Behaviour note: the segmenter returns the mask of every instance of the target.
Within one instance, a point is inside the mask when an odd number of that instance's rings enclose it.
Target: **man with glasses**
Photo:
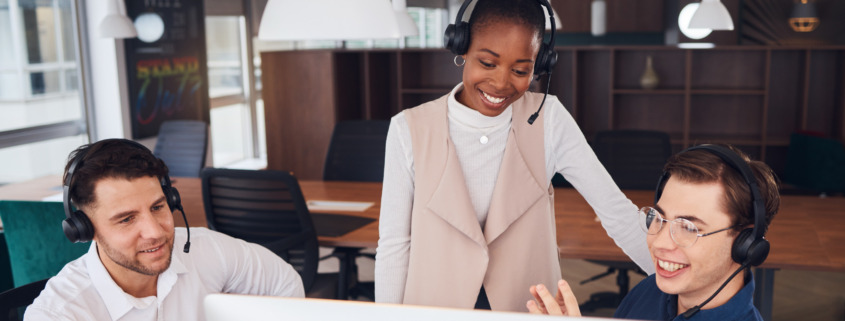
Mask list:
[[[776,179],[770,168],[763,162],[753,161],[734,147],[709,146],[692,148],[671,157],[664,168],[664,176],[658,189],[654,206],[641,208],[641,226],[648,234],[647,241],[656,273],[649,276],[632,289],[617,308],[614,317],[654,320],[762,320],[752,301],[755,284],[747,267],[761,263],[768,251],[768,243],[761,237],[779,207],[780,200]],[[566,282],[561,280],[555,297],[543,285],[532,286],[530,290],[537,301],[528,301],[527,306],[532,313],[540,313],[579,316],[578,304]],[[765,253],[753,263],[747,259],[737,258],[737,250],[744,241],[766,244]],[[755,219],[754,199],[758,200],[760,218],[763,223],[759,234],[752,235]],[[733,164],[718,153],[732,153],[735,160],[744,164]],[[742,277],[733,278],[739,271],[746,271]],[[755,187],[760,192],[757,197],[751,193]],[[743,178],[743,171],[748,175],[749,181]]]

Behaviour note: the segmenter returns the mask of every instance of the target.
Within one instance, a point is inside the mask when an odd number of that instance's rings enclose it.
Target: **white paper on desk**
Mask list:
[[[309,211],[343,211],[362,212],[366,210],[374,204],[374,202],[364,202],[342,201],[332,201],[315,200],[311,201],[308,201],[307,204]]]
[[[49,202],[53,201],[58,202],[63,202],[63,193],[60,193],[52,195],[42,198],[42,201]]]

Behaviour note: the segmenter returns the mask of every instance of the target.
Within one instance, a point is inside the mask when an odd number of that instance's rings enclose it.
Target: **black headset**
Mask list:
[[[90,144],[88,149],[75,155],[67,171],[63,185],[63,206],[66,218],[62,223],[63,232],[68,239],[74,243],[92,241],[94,234],[94,229],[90,220],[84,212],[78,209],[73,210],[70,197],[70,193],[74,183],[73,179],[75,170],[79,167],[83,165],[90,149]],[[166,174],[159,178],[160,185],[165,196],[166,202],[172,211],[179,210],[185,218],[185,216],[178,190],[171,185],[170,176]],[[97,144],[105,144],[120,143],[135,147],[143,152],[153,154],[148,148],[134,141],[123,139],[109,139],[98,142]],[[185,246],[184,252],[188,253],[190,245],[189,236],[188,241]],[[187,229],[187,220],[185,219],[186,227]]]
[[[470,26],[468,22],[462,21],[465,10],[473,0],[465,0],[459,10],[454,24],[450,24],[446,29],[444,36],[444,46],[456,55],[465,55],[470,45]],[[551,26],[551,34],[549,43],[542,43],[537,55],[534,66],[534,75],[538,76],[550,73],[557,61],[558,55],[554,49],[556,25],[554,19],[554,14],[551,6],[548,0],[537,0],[539,4],[545,7],[548,13]]]
[[[757,266],[763,263],[767,257],[770,249],[770,244],[764,237],[766,231],[765,212],[765,205],[756,180],[750,167],[741,157],[731,150],[722,146],[706,144],[688,148],[681,153],[696,150],[705,150],[719,157],[726,163],[738,171],[742,176],[749,187],[752,197],[752,207],[754,215],[754,227],[743,229],[733,243],[731,254],[733,261],[746,266]],[[663,172],[658,182],[654,203],[657,204],[666,182],[670,176],[668,172]]]

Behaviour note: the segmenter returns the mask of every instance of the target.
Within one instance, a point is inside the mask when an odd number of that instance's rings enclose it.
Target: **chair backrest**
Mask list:
[[[169,120],[163,122],[160,127],[156,144],[154,150],[154,155],[164,161],[169,169],[169,174],[172,178],[176,176],[183,177],[198,177],[201,169],[204,167],[207,151],[208,131],[206,122],[195,120]]]
[[[667,133],[655,131],[629,130],[599,131],[592,146],[597,156],[619,187],[623,189],[634,189],[651,190],[655,189],[665,163],[672,153],[671,148],[670,137]]]
[[[29,306],[40,294],[45,287],[49,279],[48,278],[17,287],[0,293],[0,320],[18,321],[23,319],[23,313],[19,313],[24,309],[19,309]]]
[[[316,276],[319,259],[317,235],[297,179],[288,172],[265,170],[260,171],[207,168],[201,172],[203,199],[209,228],[246,241],[263,245],[284,259],[294,267],[302,278],[306,292],[310,289]]]
[[[11,266],[12,274],[15,288],[19,286],[54,276],[69,262],[85,254],[90,247],[90,243],[72,243],[68,241],[63,232],[61,223],[65,216],[61,202],[13,201],[0,201],[0,220],[2,220]]]
[[[324,180],[361,181],[379,182],[383,181],[385,150],[385,144],[390,121],[386,120],[358,120],[354,121],[341,121],[336,124],[329,147],[325,163],[323,176]]]
[[[800,133],[792,133],[787,156],[783,182],[816,192],[845,192],[845,148],[841,142],[833,139]]]

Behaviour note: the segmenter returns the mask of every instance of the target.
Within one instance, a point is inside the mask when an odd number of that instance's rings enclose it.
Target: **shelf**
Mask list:
[[[790,145],[790,141],[787,137],[787,139],[768,139],[766,145],[769,146],[788,146]]]
[[[762,145],[762,138],[748,135],[723,134],[725,135],[715,134],[694,134],[690,133],[690,143],[694,145],[706,143],[718,143],[735,145],[758,146]]]
[[[671,46],[568,46],[554,48],[560,54],[555,74],[531,85],[535,91],[544,91],[547,80],[551,82],[550,93],[558,96],[588,139],[600,131],[626,129],[657,130],[669,133],[673,149],[707,142],[735,144],[758,159],[764,159],[776,173],[784,172],[790,135],[799,130],[815,131],[845,141],[845,88],[843,70],[845,63],[845,46],[826,47],[732,46],[698,50],[681,49]],[[264,86],[268,149],[268,168],[297,171],[303,177],[320,179],[324,155],[311,153],[315,146],[327,146],[332,128],[337,121],[351,119],[388,119],[405,108],[411,108],[446,95],[462,80],[462,69],[453,65],[454,56],[447,49],[431,49],[333,50],[262,52],[262,74]],[[650,90],[642,89],[640,83],[649,55],[659,79],[657,88]],[[316,109],[286,108],[300,105],[320,106]],[[296,77],[305,73],[314,77]]]
[[[614,89],[612,93],[617,94],[643,95],[682,95],[686,92],[682,89],[654,89],[650,90],[642,89]]]
[[[766,95],[766,90],[745,89],[693,89],[689,92],[694,95]],[[641,89],[612,89],[613,94],[640,95],[682,95],[687,92],[683,89],[655,89],[651,90]]]
[[[766,90],[742,89],[693,89],[690,94],[699,95],[761,95],[761,96],[766,94]]]
[[[452,88],[404,88],[400,90],[404,94],[445,94],[451,92]]]

